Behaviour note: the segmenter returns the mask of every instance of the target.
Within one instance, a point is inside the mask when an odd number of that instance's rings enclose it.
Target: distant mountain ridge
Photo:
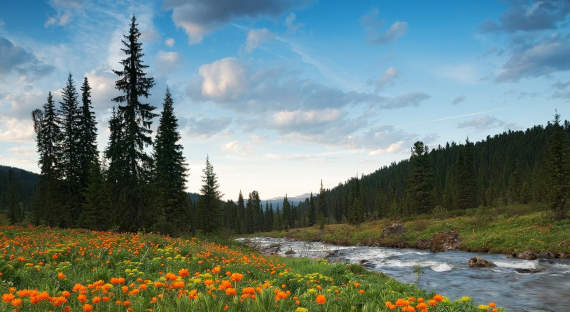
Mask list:
[[[265,202],[271,204],[273,208],[279,208],[283,205],[284,196],[280,196],[282,197],[276,197],[268,199],[261,200],[265,206]],[[301,202],[310,197],[310,193],[306,193],[301,195],[295,196],[287,196],[289,202],[292,204],[296,205]],[[312,195],[315,196],[315,194]]]

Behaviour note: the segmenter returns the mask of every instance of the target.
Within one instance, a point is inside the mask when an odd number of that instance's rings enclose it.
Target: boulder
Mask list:
[[[517,258],[529,260],[533,260],[537,259],[537,255],[533,252],[529,251],[524,251],[517,254]]]
[[[469,267],[493,267],[497,266],[492,262],[484,259],[481,257],[477,256],[472,258],[468,261]]]
[[[442,232],[434,234],[431,241],[430,248],[433,251],[441,251],[454,250],[460,247],[461,243],[461,240],[458,233],[453,230],[449,232]]]
[[[402,234],[406,231],[402,224],[400,223],[395,223],[383,229],[382,236],[383,237],[390,235],[398,234]]]
[[[369,269],[374,267],[374,266],[369,260],[363,259],[359,261],[360,266],[365,267],[363,268],[367,268]]]
[[[290,248],[289,250],[285,252],[285,255],[289,255],[296,254],[296,252],[292,249]]]
[[[557,256],[553,253],[549,251],[545,251],[538,254],[538,258],[548,259],[552,259],[556,257]]]
[[[431,247],[431,240],[425,239],[419,239],[416,244],[416,247],[420,249],[430,249]]]
[[[260,250],[262,253],[269,254],[277,254],[281,249],[281,245],[277,243],[264,247],[260,248]]]

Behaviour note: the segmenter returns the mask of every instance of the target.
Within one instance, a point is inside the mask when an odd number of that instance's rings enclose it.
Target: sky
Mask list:
[[[556,109],[564,119],[570,119],[570,1],[437,1],[179,0],[136,1],[116,0],[22,0],[0,2],[0,164],[39,172],[30,111],[43,105],[50,90],[57,100],[70,72],[77,84],[88,76],[97,117],[99,150],[103,152],[108,140],[108,122],[116,93],[112,69],[119,69],[122,35],[127,32],[131,15],[135,15],[142,34],[144,60],[156,82],[149,100],[160,111],[167,86],[173,94],[186,160],[189,166],[188,191],[199,192],[206,155],[212,161],[225,199],[235,199],[240,191],[257,190],[262,198],[318,192],[320,181],[329,189],[355,176],[370,173],[383,166],[409,157],[412,143],[422,139],[430,148],[450,142],[476,141],[507,130],[520,130],[552,120]]]

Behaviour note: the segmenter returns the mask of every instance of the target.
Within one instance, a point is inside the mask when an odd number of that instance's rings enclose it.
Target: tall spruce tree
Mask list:
[[[34,110],[32,114],[36,136],[37,150],[39,155],[40,175],[40,180],[36,197],[37,205],[34,205],[35,209],[33,218],[35,223],[45,222],[49,225],[53,226],[58,225],[60,215],[63,215],[61,200],[60,181],[62,177],[60,162],[61,153],[60,152],[62,136],[59,120],[51,92],[49,91],[47,101],[43,106],[43,111],[38,109]]]
[[[173,100],[170,92],[167,88],[163,105],[163,109],[158,127],[154,145],[154,156],[155,172],[154,176],[156,188],[156,199],[155,206],[158,210],[158,215],[165,217],[169,220],[171,232],[178,232],[187,230],[183,228],[187,223],[184,217],[184,206],[186,203],[186,195],[185,191],[186,175],[185,160],[182,153],[183,147],[179,142],[181,138],[178,129],[178,122],[173,110]]]
[[[203,171],[203,178],[202,176],[203,185],[201,189],[201,193],[199,203],[200,226],[204,232],[209,233],[216,231],[219,227],[220,215],[220,202],[221,194],[219,190],[219,186],[216,174],[214,173],[214,169],[207,156],[206,161],[206,165]]]
[[[67,83],[62,92],[62,99],[60,103],[61,126],[62,132],[61,157],[60,161],[63,171],[65,181],[64,184],[66,195],[65,209],[60,219],[60,225],[65,226],[70,226],[78,219],[81,212],[81,204],[82,200],[81,191],[81,181],[82,173],[79,159],[80,155],[80,138],[81,134],[80,121],[80,112],[78,104],[78,96],[71,73],[68,76]]]
[[[419,213],[428,213],[432,211],[434,205],[433,192],[433,174],[429,158],[428,149],[421,140],[414,143],[410,160],[411,168],[410,167],[409,192],[412,208],[415,211]]]
[[[309,202],[308,221],[308,225],[311,226],[315,225],[316,223],[316,218],[317,212],[316,214],[316,209],[312,192],[310,194]]]
[[[238,233],[242,234],[247,232],[248,224],[246,216],[246,213],[244,199],[241,191],[241,189],[238,197],[237,210],[237,211],[239,222],[239,228]]]
[[[323,216],[322,217],[326,218],[328,215],[327,207],[326,204],[325,191],[323,186],[322,179],[321,181],[320,188],[318,198],[318,206],[319,214]]]
[[[150,226],[153,214],[148,209],[149,202],[147,184],[151,179],[152,157],[146,153],[145,148],[152,144],[151,133],[152,119],[157,116],[153,112],[155,107],[148,103],[143,103],[141,99],[150,97],[150,89],[155,85],[154,78],[147,76],[146,70],[148,66],[143,64],[142,57],[144,56],[140,39],[141,34],[137,27],[136,19],[133,15],[128,35],[124,35],[122,42],[124,46],[122,50],[126,57],[120,61],[122,69],[113,71],[118,77],[114,87],[123,94],[111,99],[119,104],[117,113],[120,127],[120,143],[117,147],[120,151],[120,166],[118,170],[121,174],[117,178],[119,189],[115,191],[121,205],[120,210],[121,229],[131,231]]]
[[[114,215],[111,209],[111,200],[108,189],[109,185],[105,183],[104,179],[99,167],[98,163],[93,163],[90,168],[87,187],[84,192],[85,200],[83,204],[83,208],[79,220],[79,225],[83,228],[98,230],[105,230],[111,227],[115,222]]]
[[[112,186],[117,186],[123,175],[126,166],[124,164],[124,151],[122,148],[123,136],[123,121],[120,114],[119,115],[113,106],[112,114],[109,123],[109,128],[110,132],[108,144],[105,150],[105,156],[108,160],[107,180]]]
[[[290,202],[288,201],[287,194],[286,194],[283,200],[282,209],[282,220],[283,228],[288,229],[292,227],[294,222],[292,213],[291,208]]]
[[[563,127],[560,123],[560,115],[556,112],[554,122],[551,126],[551,131],[548,148],[548,154],[547,163],[550,174],[549,185],[550,192],[549,196],[551,208],[557,218],[564,218],[568,216],[570,189],[570,145],[567,134],[565,132]]]
[[[80,168],[80,185],[82,189],[86,189],[92,166],[99,166],[97,146],[97,138],[96,119],[91,100],[91,88],[89,85],[88,78],[85,76],[81,89],[81,97],[82,103],[79,118],[79,131],[80,129],[78,144],[79,151],[78,160]]]

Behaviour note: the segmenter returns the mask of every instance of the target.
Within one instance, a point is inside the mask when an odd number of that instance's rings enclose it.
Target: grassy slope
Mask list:
[[[301,240],[320,241],[343,245],[357,245],[396,246],[402,243],[410,247],[415,247],[418,239],[430,239],[435,233],[449,231],[453,229],[458,232],[462,241],[461,249],[469,251],[480,251],[496,253],[514,253],[527,250],[535,252],[549,251],[555,253],[570,253],[570,219],[555,221],[543,206],[529,205],[515,205],[496,208],[481,208],[465,213],[467,215],[455,216],[451,213],[441,218],[437,218],[430,216],[421,216],[405,220],[392,220],[384,219],[371,221],[355,226],[344,224],[337,224],[327,225],[324,230],[320,230],[318,226],[266,233],[260,234],[275,237],[287,237]],[[382,230],[395,222],[401,222],[407,231],[401,235],[390,235],[382,238]]]
[[[226,307],[228,311],[382,311],[389,311],[385,301],[396,302],[398,298],[423,297],[427,301],[433,296],[410,285],[402,284],[384,275],[366,271],[358,266],[339,263],[333,264],[306,259],[287,259],[276,257],[265,257],[250,248],[234,242],[224,240],[176,239],[150,234],[126,234],[25,227],[0,227],[0,311],[9,311],[15,307],[20,311],[108,311],[148,311],[223,311]],[[475,312],[480,310],[469,300],[451,302],[443,297],[443,301],[429,307],[430,312]],[[222,287],[225,281],[236,293],[227,293]],[[325,296],[326,302],[319,304],[316,300],[319,295]],[[417,307],[418,303],[416,299],[410,302]],[[234,280],[235,273],[241,276]],[[282,297],[276,301],[277,293]],[[117,277],[125,280],[117,282]]]

